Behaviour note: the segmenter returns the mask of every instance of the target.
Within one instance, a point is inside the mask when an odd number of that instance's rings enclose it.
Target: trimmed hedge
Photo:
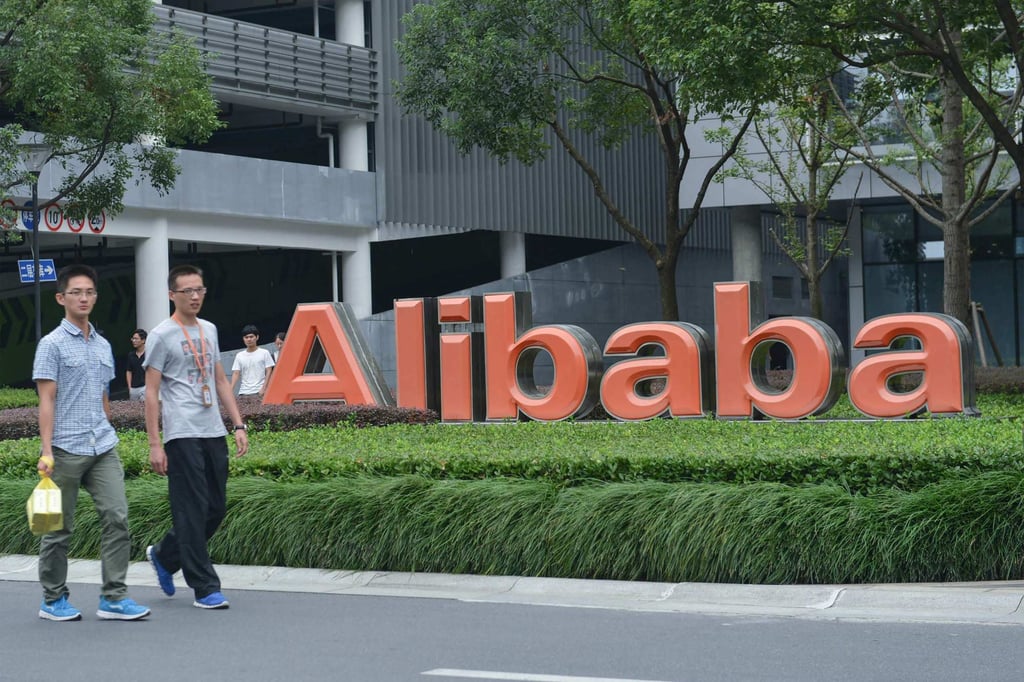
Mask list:
[[[358,427],[379,426],[402,423],[417,424],[433,423],[437,421],[437,414],[429,410],[363,405],[350,405],[334,402],[307,402],[290,405],[264,405],[256,398],[243,398],[238,400],[239,409],[248,426],[254,430],[288,431],[313,427],[345,424]],[[12,439],[30,438],[38,435],[38,407],[24,407],[0,411],[0,441]],[[144,403],[140,401],[111,401],[111,423],[117,431],[145,431]],[[222,410],[222,417],[227,427],[232,425],[227,413]]]
[[[916,492],[887,491],[870,496],[854,495],[836,485],[815,486],[638,483],[615,483],[563,488],[546,481],[442,481],[413,477],[337,479],[318,483],[275,482],[249,477],[229,480],[227,520],[211,542],[211,555],[217,563],[292,566],[331,569],[413,571],[660,581],[829,584],[879,582],[1020,580],[1024,575],[1024,474],[1003,471],[937,484]],[[158,539],[170,524],[165,481],[150,478],[128,482],[128,493],[136,559],[142,559],[142,548]],[[0,481],[0,546],[7,552],[34,553],[39,542],[28,532],[22,505],[33,484],[28,481]],[[100,528],[88,496],[81,496],[71,554],[95,559],[99,553]]]
[[[29,407],[33,407],[38,405],[38,397],[34,389],[23,389],[4,387],[0,387],[0,410],[6,410],[14,408]]]
[[[307,402],[290,405],[263,405],[258,398],[238,398],[239,408],[251,429],[258,430],[286,431],[324,425],[351,424],[355,426],[379,426],[393,424],[427,424],[437,422],[439,417],[434,411],[344,404],[333,402]],[[977,404],[985,416],[1021,416],[1024,412],[1018,398],[1024,390],[1024,368],[1009,367],[1005,368],[976,368]],[[38,433],[37,395],[33,389],[0,388],[0,441],[35,437]],[[118,431],[145,430],[144,403],[132,401],[111,401],[112,423]],[[857,419],[862,417],[844,395],[828,414],[818,419]],[[774,370],[767,373],[769,381],[775,388],[784,389],[789,383],[792,372],[788,370]],[[609,420],[607,413],[599,405],[586,417],[586,421]],[[230,427],[230,420],[222,410],[224,423]]]
[[[500,425],[397,425],[368,430],[344,426],[251,434],[249,455],[231,459],[231,476],[254,475],[269,479],[319,481],[339,476],[412,474],[435,479],[476,479],[508,477],[546,480],[559,485],[579,485],[594,481],[617,482],[637,481],[750,483],[759,481],[791,484],[832,483],[861,494],[892,487],[911,491],[938,481],[992,471],[1024,471],[1020,420],[974,419],[932,419],[886,422],[741,422],[706,420],[661,420],[639,423],[523,423]],[[0,442],[0,478],[34,478],[38,438]],[[128,479],[149,474],[147,439],[142,432],[124,432],[119,449]]]

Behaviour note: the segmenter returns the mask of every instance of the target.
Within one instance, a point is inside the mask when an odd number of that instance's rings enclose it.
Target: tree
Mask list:
[[[970,325],[970,227],[987,218],[1014,189],[1005,186],[1008,170],[998,157],[1019,128],[1021,46],[1019,18],[1009,3],[986,0],[922,0],[918,2],[893,2],[889,0],[805,0],[799,3],[780,3],[767,0],[726,0],[727,11],[739,21],[749,14],[771,22],[773,29],[756,48],[776,54],[783,68],[800,74],[809,49],[852,68],[860,81],[850,97],[832,87],[833,101],[857,135],[852,145],[829,130],[819,130],[830,142],[848,152],[909,203],[923,220],[941,228],[944,245],[943,311]],[[886,109],[889,131],[863,123]],[[684,3],[668,3],[661,13],[669,17],[686,12]],[[898,139],[881,139],[898,128]],[[658,0],[633,0],[637,3],[654,4]]]
[[[920,0],[914,3],[895,3],[888,0],[854,0],[853,2],[827,3],[833,6],[828,24],[842,32],[852,28],[871,41],[870,59],[877,63],[912,57],[928,59],[940,68],[944,78],[955,86],[988,127],[994,140],[1012,159],[1020,178],[1024,178],[1024,139],[1021,135],[1022,120],[1019,111],[1024,93],[1024,11],[1019,1],[1005,0]],[[884,42],[874,39],[884,35]]]
[[[406,74],[395,86],[397,98],[408,112],[419,114],[450,137],[463,154],[478,146],[503,162],[513,158],[528,165],[545,157],[553,147],[562,149],[586,173],[597,197],[619,227],[645,250],[657,269],[663,319],[677,320],[676,269],[682,243],[699,216],[701,204],[716,173],[735,151],[756,110],[758,89],[743,82],[760,64],[749,57],[733,78],[717,81],[696,61],[664,67],[649,57],[638,34],[648,26],[642,15],[639,20],[626,0],[437,0],[417,6],[405,19],[406,33],[397,46]],[[639,225],[623,212],[578,140],[582,134],[606,149],[615,149],[634,133],[658,145],[665,171],[662,221],[665,244],[655,242],[651,226]],[[694,123],[708,111],[734,118],[735,126],[727,133],[718,133],[724,152],[701,178],[692,209],[683,216],[680,207],[680,188],[691,162],[690,137],[701,131]],[[679,39],[697,51],[713,52],[707,41],[722,37],[696,28]],[[694,25],[714,14],[715,0],[690,3]]]
[[[766,102],[754,119],[752,140],[743,140],[732,164],[724,169],[720,177],[741,177],[759,188],[781,213],[781,227],[768,233],[807,282],[813,316],[821,318],[823,310],[820,280],[842,249],[851,216],[839,224],[827,216],[830,196],[850,165],[851,157],[842,146],[853,138],[853,131],[833,102],[829,81],[841,67],[836,58],[819,47],[803,45],[803,28],[813,32],[817,29],[796,24],[792,15],[804,16],[785,4],[758,0],[721,0],[701,9],[699,17],[691,3],[668,0],[630,0],[632,14],[641,25],[644,51],[659,63],[688,71],[699,65],[704,84],[716,83],[725,88],[750,88],[755,101]],[[709,39],[695,45],[685,37],[701,33],[698,21],[710,28]],[[829,225],[819,232],[819,221]]]
[[[852,211],[848,211],[844,221],[835,221],[829,214],[829,205],[833,192],[853,163],[848,147],[857,140],[853,137],[855,129],[838,110],[833,100],[833,92],[826,79],[806,83],[798,79],[782,89],[775,105],[754,120],[754,130],[764,157],[749,154],[744,147],[734,156],[735,168],[726,173],[744,178],[760,189],[781,214],[781,227],[770,230],[769,235],[807,282],[812,316],[822,320],[824,309],[821,281],[825,273],[842,251],[849,228]]]
[[[66,213],[77,218],[102,209],[113,215],[123,210],[122,199],[130,178],[148,182],[161,194],[171,190],[178,173],[173,146],[187,141],[202,142],[219,126],[216,107],[199,53],[183,39],[154,33],[151,0],[4,0],[0,5],[0,107],[4,124],[0,129],[0,187],[3,197],[30,180],[18,160],[18,143],[25,131],[32,131],[54,149],[48,167],[61,178],[55,195],[40,199],[40,206],[62,202]]]
[[[942,230],[944,249],[943,310],[973,328],[970,312],[970,228],[989,216],[1013,191],[1014,183],[1006,187],[1010,169],[998,157],[1002,146],[993,134],[984,113],[964,104],[971,101],[959,84],[966,75],[993,106],[1016,108],[1020,94],[1005,98],[1010,72],[1005,55],[993,62],[991,25],[969,23],[979,15],[957,11],[945,12],[942,2],[923,2],[914,14],[907,5],[856,0],[833,3],[822,46],[863,73],[854,100],[847,102],[834,90],[835,99],[852,122],[857,108],[889,105],[889,127],[899,130],[899,144],[879,144],[879,129],[858,126],[858,145],[849,151],[914,208],[921,218]],[[929,39],[941,42],[958,66],[951,70],[948,59],[920,48]],[[893,33],[895,15],[905,33]],[[1006,120],[1016,113],[1006,110]]]

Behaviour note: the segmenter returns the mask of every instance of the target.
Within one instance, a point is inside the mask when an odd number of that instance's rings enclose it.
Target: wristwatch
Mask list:
[[[242,424],[243,425],[234,425],[233,427],[233,431],[237,432],[238,431],[246,431],[247,429],[246,425]]]

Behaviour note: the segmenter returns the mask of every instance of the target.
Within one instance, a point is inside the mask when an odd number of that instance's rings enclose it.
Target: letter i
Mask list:
[[[474,323],[479,323],[482,318],[482,299],[478,296],[438,298],[438,324],[456,326],[464,329],[441,332],[440,337],[441,421],[481,421],[485,420],[484,395],[483,346],[483,333],[468,327]]]

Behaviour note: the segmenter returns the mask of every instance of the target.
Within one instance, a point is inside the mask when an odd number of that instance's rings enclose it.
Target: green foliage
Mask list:
[[[23,389],[4,387],[0,387],[0,410],[6,410],[14,408],[27,407],[36,407],[38,404],[38,397],[34,389]]]
[[[321,480],[337,476],[414,474],[432,478],[470,479],[504,477],[547,480],[560,485],[577,485],[590,481],[620,482],[641,480],[745,483],[763,481],[793,484],[835,482],[857,492],[892,487],[915,489],[942,479],[986,471],[1023,468],[1020,421],[1015,420],[958,420],[944,419],[905,423],[747,423],[704,420],[679,422],[664,420],[639,424],[530,424],[479,426],[386,427],[383,431],[325,430],[264,435],[254,440],[252,453],[233,462],[233,472],[273,478]]]
[[[1021,447],[1022,404],[1018,393],[982,394],[978,404],[989,417],[876,422],[835,421],[753,422],[703,420],[632,423],[518,423],[487,425],[401,424],[366,430],[351,423],[287,431],[254,430],[250,455],[230,460],[227,519],[210,544],[215,562],[361,570],[421,571],[637,580],[820,583],[1021,579],[1024,574],[1019,548],[1024,538],[1024,458]],[[127,430],[121,442],[136,559],[171,526],[166,480],[149,473],[146,434]],[[38,438],[0,441],[0,545],[6,553],[34,553],[39,541],[27,531],[23,503],[35,483]],[[88,494],[80,497],[71,555],[96,558],[100,543],[100,525]]]
[[[751,102],[770,102],[776,100],[781,84],[796,82],[808,72],[822,74],[820,63],[828,60],[815,50],[802,49],[797,41],[782,42],[782,21],[786,15],[778,3],[767,3],[756,0],[699,0],[695,2],[666,2],[662,0],[629,0],[624,2],[633,30],[633,38],[650,60],[666,69],[686,74],[686,92],[700,93],[698,102],[708,102],[708,107],[698,107],[698,113],[726,110],[736,101],[736,92],[743,89]]]
[[[41,134],[54,149],[50,169],[59,178],[57,195],[40,201],[65,201],[65,213],[78,217],[102,209],[115,214],[120,211],[127,182],[138,174],[162,194],[170,190],[178,171],[172,150],[158,144],[137,144],[145,135],[172,144],[204,140],[219,126],[216,107],[198,51],[178,38],[155,34],[150,0],[70,0],[63,2],[36,2],[9,0],[0,5],[0,105],[17,117],[15,123],[3,127],[0,144],[0,186],[5,193],[28,179],[18,165],[17,139],[23,128]]]
[[[396,46],[406,74],[395,86],[397,99],[408,111],[421,115],[452,138],[463,153],[479,146],[500,159],[515,158],[527,164],[544,157],[549,147],[542,133],[564,112],[570,112],[572,126],[597,137],[605,147],[614,147],[635,132],[663,124],[689,121],[691,105],[700,113],[728,114],[761,101],[769,94],[756,88],[774,82],[761,53],[745,49],[752,37],[747,26],[731,27],[716,1],[687,3],[685,28],[673,34],[672,59],[654,60],[643,41],[651,16],[634,10],[627,0],[577,0],[555,3],[544,0],[441,0],[417,5],[404,19],[405,35]],[[709,55],[715,55],[716,71],[707,66]]]
[[[228,518],[210,543],[214,562],[332,569],[440,572],[633,580],[756,583],[823,583],[1018,580],[1024,577],[1024,473],[1000,472],[943,482],[915,492],[885,491],[869,496],[855,495],[836,485],[797,486],[763,483],[744,485],[645,482],[596,484],[564,489],[544,481],[440,481],[414,477],[337,479],[318,483],[273,482],[249,477],[228,481]],[[153,478],[127,483],[135,558],[171,526],[165,482]],[[30,481],[0,481],[0,546],[12,553],[34,553],[39,541],[27,530],[23,503],[34,484]],[[80,498],[71,555],[95,558],[99,553],[100,529],[91,501],[85,494]]]
[[[281,432],[252,432],[249,455],[231,459],[231,475],[281,480],[322,481],[338,477],[415,475],[433,479],[518,478],[544,480],[559,486],[578,486],[592,481],[627,482],[631,481],[814,484],[832,483],[862,494],[889,488],[915,490],[939,481],[985,472],[1024,469],[1021,441],[1021,404],[1001,397],[981,404],[995,417],[976,419],[926,419],[892,422],[805,421],[796,423],[699,420],[683,421],[663,420],[641,423],[525,423],[482,425],[396,425],[366,430],[346,425]],[[39,450],[38,438],[0,441],[0,478],[33,478]],[[147,440],[143,432],[122,432],[119,450],[128,479],[149,476]]]

